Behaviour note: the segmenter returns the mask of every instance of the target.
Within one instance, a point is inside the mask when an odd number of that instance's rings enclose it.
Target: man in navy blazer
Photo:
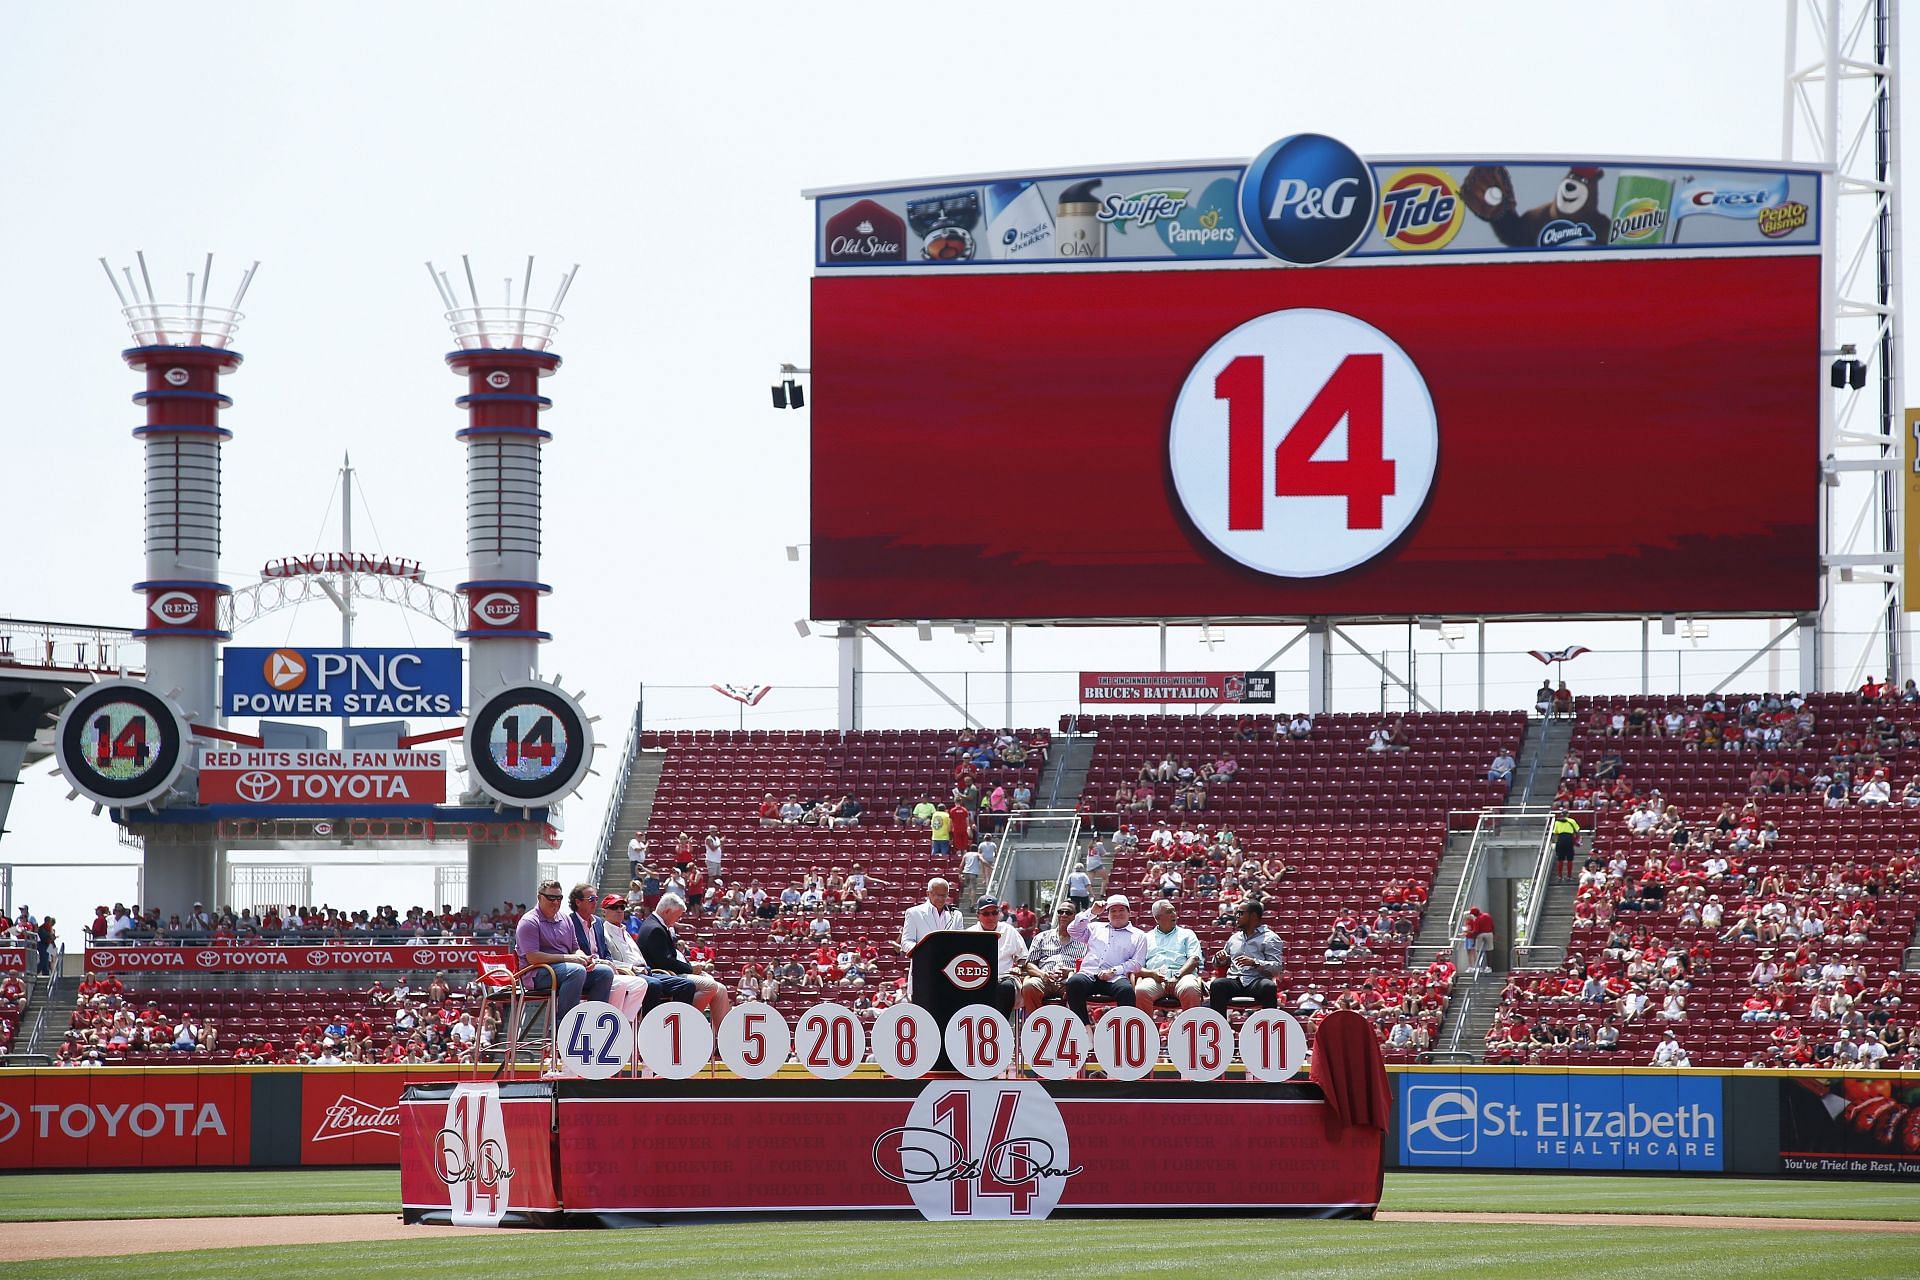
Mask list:
[[[600,953],[625,972],[644,976],[646,988],[643,999],[630,1012],[630,1016],[637,1019],[662,1003],[693,1003],[694,985],[690,977],[668,972],[651,972],[626,926],[627,899],[617,893],[607,895],[601,902],[602,913],[593,921],[591,932]]]
[[[686,904],[677,894],[667,893],[660,897],[653,912],[642,921],[636,940],[642,958],[655,974],[679,974],[690,979],[694,987],[692,1003],[696,1008],[709,1011],[710,1018],[716,1027],[731,1009],[731,998],[725,986],[713,976],[710,963],[689,963],[680,953],[674,928],[686,910]]]

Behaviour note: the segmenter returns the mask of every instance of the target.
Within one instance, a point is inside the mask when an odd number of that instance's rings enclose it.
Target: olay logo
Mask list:
[[[505,626],[519,619],[522,612],[522,605],[516,597],[506,592],[493,592],[475,601],[472,607],[474,615],[479,621],[491,626]]]
[[[156,619],[164,624],[178,626],[194,621],[200,614],[200,603],[193,594],[181,590],[172,590],[155,597],[149,607]]]
[[[321,1122],[310,1138],[310,1142],[317,1143],[330,1140],[377,1134],[397,1137],[399,1124],[398,1106],[381,1107],[342,1093],[324,1112]]]
[[[855,262],[905,260],[906,228],[903,218],[871,200],[861,200],[829,219],[826,225],[825,260]]]
[[[957,988],[968,991],[980,989],[992,978],[992,966],[977,956],[961,955],[949,961],[942,971]]]

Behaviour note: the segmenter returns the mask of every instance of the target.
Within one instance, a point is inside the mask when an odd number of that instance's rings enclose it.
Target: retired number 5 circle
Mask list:
[[[1172,475],[1183,508],[1202,535],[1229,558],[1263,573],[1294,578],[1320,577],[1351,569],[1379,555],[1411,525],[1430,493],[1438,452],[1437,418],[1424,378],[1407,354],[1383,332],[1352,316],[1318,308],[1268,313],[1238,326],[1216,342],[1187,375],[1175,406],[1168,440]]]

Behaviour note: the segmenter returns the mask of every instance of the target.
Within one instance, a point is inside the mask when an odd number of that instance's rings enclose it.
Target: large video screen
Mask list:
[[[823,273],[813,281],[812,616],[825,619],[1101,618],[1791,612],[1817,607],[1817,441],[1824,368],[1818,349],[1820,258],[1806,251],[1738,256],[1581,258],[1319,268]]]

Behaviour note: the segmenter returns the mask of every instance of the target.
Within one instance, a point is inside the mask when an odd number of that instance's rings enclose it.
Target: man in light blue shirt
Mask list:
[[[1137,1007],[1150,1008],[1165,995],[1176,995],[1181,1011],[1200,1005],[1204,994],[1202,981],[1198,975],[1202,960],[1202,949],[1197,937],[1191,930],[1177,924],[1175,907],[1170,900],[1160,899],[1151,906],[1155,928],[1148,932],[1145,960],[1134,978]]]

